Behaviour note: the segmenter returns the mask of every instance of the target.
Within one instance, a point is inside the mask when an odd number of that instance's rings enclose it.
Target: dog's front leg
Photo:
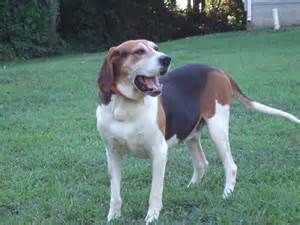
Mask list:
[[[108,150],[106,151],[108,167],[108,171],[110,178],[111,190],[111,194],[110,207],[109,212],[107,218],[108,222],[115,218],[119,217],[121,214],[121,204],[122,202],[120,194],[121,171],[122,161],[122,156],[116,153],[112,152]]]
[[[152,223],[153,222],[158,219],[160,211],[162,208],[162,199],[163,187],[165,171],[165,168],[167,160],[167,152],[168,148],[166,143],[164,140],[163,142],[158,148],[154,149],[153,148],[152,163],[152,182],[150,195],[149,202],[149,207],[146,218],[145,217],[146,224]]]

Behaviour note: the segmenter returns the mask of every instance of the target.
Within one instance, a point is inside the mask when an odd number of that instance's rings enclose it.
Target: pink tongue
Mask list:
[[[146,78],[144,79],[145,83],[149,89],[153,89],[153,91],[159,91],[161,90],[161,86],[158,81],[157,79],[153,78]]]

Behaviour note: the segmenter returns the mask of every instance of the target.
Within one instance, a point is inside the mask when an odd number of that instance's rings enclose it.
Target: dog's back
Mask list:
[[[212,93],[215,89],[210,86],[215,85],[226,85],[226,79],[229,86],[230,84],[229,79],[226,78],[224,72],[210,66],[201,64],[189,64],[174,70],[163,76],[159,79],[163,86],[161,97],[166,117],[166,128],[165,137],[168,141],[174,134],[181,141],[185,140],[192,131],[201,120],[201,114],[209,109],[214,106],[214,100],[211,98],[217,98],[216,93]],[[217,79],[222,79],[222,82],[216,82]],[[210,101],[209,105],[206,103]],[[215,90],[221,90],[219,88]]]

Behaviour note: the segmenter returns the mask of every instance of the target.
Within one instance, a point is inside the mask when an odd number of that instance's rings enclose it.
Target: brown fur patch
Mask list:
[[[246,107],[250,108],[252,105],[252,101],[244,94],[243,93],[240,89],[236,82],[232,79],[229,76],[228,78],[230,79],[231,85],[233,89],[234,94]]]
[[[215,105],[216,99],[220,104],[225,105],[230,104],[233,93],[232,87],[229,79],[225,73],[223,71],[219,70],[214,70],[208,74],[206,86],[202,91],[202,93],[200,93],[200,108],[201,110],[200,115],[200,119],[205,118],[209,118],[213,116],[215,112]]]
[[[115,79],[114,74],[113,58],[118,55],[116,48],[112,47],[109,51],[108,55],[105,58],[100,70],[97,81],[100,91],[100,97],[102,101],[102,103],[106,105],[110,102],[111,98],[111,87],[113,86]]]
[[[166,119],[165,112],[163,108],[161,96],[159,96],[158,99],[158,103],[157,120],[159,128],[163,134],[164,135],[165,135],[166,123]]]

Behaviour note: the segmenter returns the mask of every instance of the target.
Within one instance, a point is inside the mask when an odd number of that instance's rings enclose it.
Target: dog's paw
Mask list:
[[[192,178],[187,186],[187,188],[190,188],[192,185],[196,184],[196,180],[195,182]]]
[[[121,216],[121,209],[116,209],[112,210],[110,209],[107,217],[107,221],[110,222],[112,220],[117,218]]]
[[[154,222],[158,219],[160,211],[161,210],[159,210],[155,208],[151,209],[149,209],[147,215],[145,219],[146,223],[146,225],[150,224]]]
[[[196,175],[194,174],[191,179],[188,185],[187,184],[187,188],[189,188],[193,185],[198,184],[200,183],[203,177],[203,174],[199,175]]]
[[[235,187],[226,187],[223,192],[223,199],[227,199],[232,195],[234,188]]]

